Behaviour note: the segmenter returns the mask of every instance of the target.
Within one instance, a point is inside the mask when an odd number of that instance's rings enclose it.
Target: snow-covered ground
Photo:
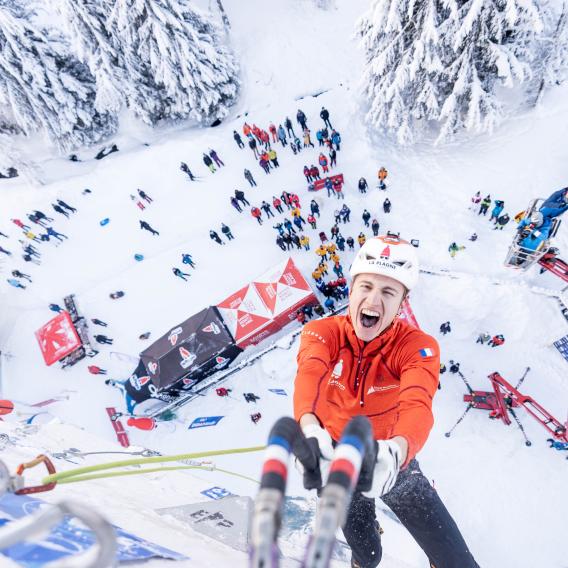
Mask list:
[[[247,211],[236,213],[228,199],[238,187],[255,206],[285,190],[298,193],[305,209],[310,199],[302,172],[304,164],[317,164],[318,146],[294,156],[289,148],[277,147],[281,167],[267,176],[255,162],[249,149],[238,150],[231,134],[246,121],[266,128],[303,108],[313,135],[320,126],[319,109],[325,104],[343,140],[336,171],[346,175],[346,202],[352,209],[351,221],[341,233],[355,237],[364,228],[360,216],[365,207],[381,222],[381,232],[392,230],[419,241],[422,264],[459,273],[459,278],[425,274],[410,301],[422,328],[439,338],[444,363],[456,359],[474,388],[489,390],[488,374],[497,370],[514,385],[527,366],[532,367],[521,389],[564,422],[568,405],[567,364],[551,345],[568,331],[556,300],[539,289],[560,291],[564,283],[549,275],[513,273],[501,266],[514,230],[494,231],[488,220],[468,210],[469,199],[477,190],[503,200],[511,218],[535,196],[545,197],[565,184],[568,88],[562,86],[546,95],[540,108],[510,120],[493,134],[442,147],[395,148],[387,139],[369,144],[356,89],[363,58],[351,35],[356,18],[366,7],[365,1],[339,2],[332,11],[321,11],[305,0],[280,3],[224,1],[232,26],[231,37],[242,63],[243,93],[234,115],[217,128],[140,135],[126,129],[117,140],[122,150],[102,160],[74,164],[60,159],[43,164],[50,182],[38,188],[16,179],[0,181],[1,230],[11,236],[0,243],[17,254],[19,234],[9,220],[37,209],[52,213],[50,203],[58,196],[79,209],[68,221],[54,212],[56,228],[70,237],[59,246],[41,244],[42,266],[32,266],[16,260],[2,259],[0,334],[1,363],[0,397],[35,403],[70,388],[70,399],[47,408],[64,423],[45,426],[24,445],[2,451],[2,457],[12,466],[42,451],[57,452],[70,447],[112,449],[115,438],[104,409],[108,405],[123,406],[119,394],[85,368],[94,361],[114,378],[125,379],[134,366],[111,352],[136,357],[148,344],[137,337],[151,330],[151,341],[193,313],[220,300],[287,256],[274,243],[276,233],[269,222],[260,227]],[[489,420],[485,412],[473,410],[448,440],[444,435],[463,411],[465,386],[455,375],[445,374],[435,402],[436,425],[418,460],[454,516],[481,567],[558,568],[566,565],[562,542],[563,513],[568,505],[565,455],[548,449],[545,430],[522,411],[518,412],[533,446],[527,449],[518,430]],[[128,431],[133,444],[171,454],[263,444],[274,419],[290,413],[297,342],[288,350],[276,350],[226,382],[235,398],[219,398],[213,391],[179,411],[175,433],[161,427],[151,432]],[[70,496],[102,508],[115,524],[192,557],[186,565],[246,565],[245,556],[153,513],[154,509],[204,500],[200,490],[219,485],[236,494],[255,496],[255,483],[217,472],[172,472],[119,480],[106,480],[59,487],[44,497],[52,502]],[[47,305],[73,292],[84,315],[110,322],[105,332],[115,342],[96,357],[64,371],[44,365],[33,332],[53,316]],[[406,531],[381,511],[386,567],[426,567],[428,562]],[[215,459],[218,466],[258,479],[261,453]],[[388,192],[393,212],[382,213],[383,192],[357,193],[356,182],[363,175],[372,188],[380,165],[389,168]],[[314,246],[320,227],[329,232],[337,202],[318,194],[323,209],[317,230],[308,232]],[[172,266],[181,266],[181,252],[190,252],[198,264],[187,283],[173,276]],[[4,279],[14,267],[31,274],[34,281],[25,291],[11,288]],[[223,248],[208,239],[209,228],[219,231],[222,221],[230,226],[236,238]],[[227,165],[212,176],[203,164],[201,154],[214,147]],[[474,343],[479,332],[504,333],[507,343],[496,349]],[[291,253],[308,278],[317,261],[313,250]],[[194,417],[223,414],[224,418],[213,428],[186,430]],[[155,200],[142,213],[128,197],[140,187]],[[242,392],[253,392],[261,397],[254,410],[263,413],[258,425],[249,421],[253,406],[243,401]],[[568,230],[562,226],[555,243],[568,258]],[[177,168],[183,159],[200,179],[192,184]],[[451,260],[446,249],[453,240],[468,247]],[[290,495],[305,496],[298,476],[291,476]],[[249,189],[242,169],[250,168],[259,186]],[[450,320],[453,332],[443,338],[437,333],[440,323]],[[160,232],[159,237],[138,229],[142,218]],[[107,294],[120,289],[127,293],[121,300],[111,301]],[[268,392],[269,388],[285,388],[287,397]],[[349,266],[353,253],[344,253],[341,264]],[[474,231],[480,236],[476,243],[466,240]],[[13,425],[0,423],[0,430],[9,433]],[[144,254],[144,262],[135,262],[134,253]],[[74,467],[58,460],[58,468]]]

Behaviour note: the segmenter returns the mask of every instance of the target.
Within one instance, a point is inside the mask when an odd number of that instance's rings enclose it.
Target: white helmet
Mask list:
[[[538,211],[537,212],[533,212],[530,217],[530,222],[538,226],[539,226],[543,223],[544,219],[544,217],[542,213]]]
[[[410,290],[417,284],[419,272],[418,257],[415,247],[396,235],[388,234],[388,235],[368,239],[358,252],[351,266],[350,273],[352,278],[359,274],[369,273],[387,276],[396,280]]]

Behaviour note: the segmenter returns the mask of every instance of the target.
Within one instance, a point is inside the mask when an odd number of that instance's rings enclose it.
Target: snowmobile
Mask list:
[[[510,268],[519,269],[523,271],[527,270],[541,259],[550,248],[550,240],[555,237],[562,221],[556,217],[550,220],[550,228],[547,235],[543,239],[538,231],[538,227],[532,227],[532,234],[535,235],[535,244],[534,248],[528,248],[521,245],[529,234],[531,234],[531,225],[527,225],[524,229],[517,231],[512,244],[509,249],[504,265]],[[531,200],[523,216],[523,219],[530,219],[533,214],[538,212],[545,200],[542,197]]]

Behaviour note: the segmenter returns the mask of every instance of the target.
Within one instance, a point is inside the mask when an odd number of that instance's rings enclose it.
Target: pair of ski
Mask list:
[[[251,524],[251,544],[249,552],[249,568],[279,568],[278,535],[282,522],[289,458],[294,455],[304,467],[304,488],[321,490],[313,533],[310,537],[301,568],[328,568],[335,543],[337,529],[343,526],[354,490],[367,491],[371,489],[377,454],[377,446],[373,438],[371,425],[366,417],[357,416],[348,423],[336,448],[326,485],[322,488],[318,441],[314,438],[306,438],[297,422],[287,417],[279,419],[271,430],[266,450],[259,492],[256,499]]]

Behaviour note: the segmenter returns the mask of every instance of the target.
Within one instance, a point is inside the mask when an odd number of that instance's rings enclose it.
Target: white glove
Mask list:
[[[401,448],[397,443],[391,440],[378,440],[378,446],[377,461],[374,469],[373,484],[371,490],[367,492],[363,492],[363,495],[373,498],[382,496],[390,491],[395,484],[401,465]]]
[[[319,446],[321,457],[326,460],[332,460],[334,455],[334,450],[330,434],[323,428],[316,424],[309,424],[301,428],[306,438],[316,438]]]

